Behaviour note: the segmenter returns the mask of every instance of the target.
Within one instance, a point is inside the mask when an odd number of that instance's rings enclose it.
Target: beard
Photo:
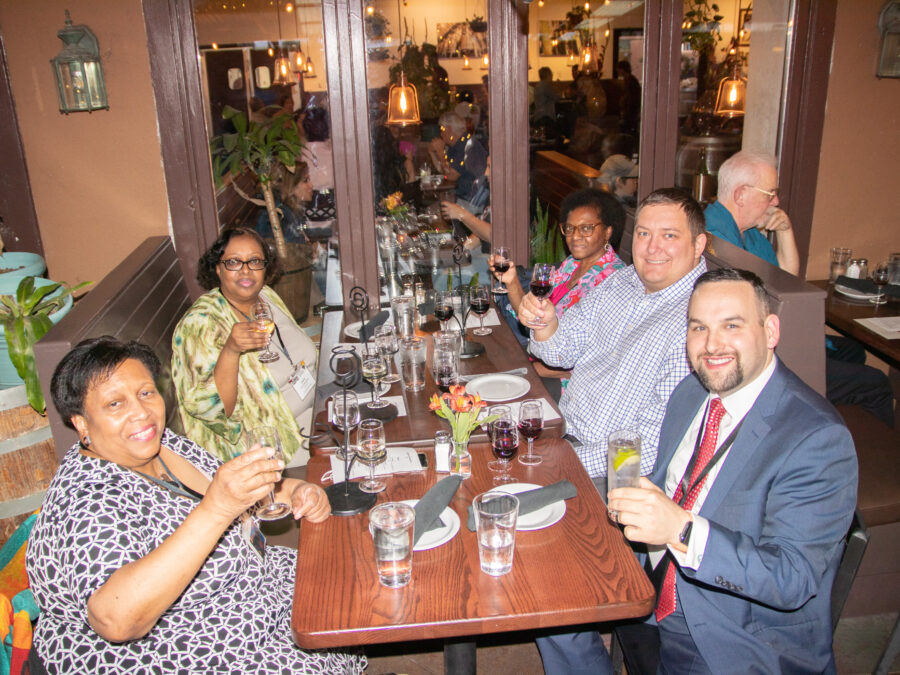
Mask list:
[[[703,365],[703,359],[716,356],[711,354],[702,354],[697,360],[699,365],[695,370],[698,378],[703,386],[712,393],[720,395],[732,391],[740,386],[744,380],[744,375],[739,355],[734,353],[734,359],[733,366],[729,371],[716,373],[715,375],[710,374]]]

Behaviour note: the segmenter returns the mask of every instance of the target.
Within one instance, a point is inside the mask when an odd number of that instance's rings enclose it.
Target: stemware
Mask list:
[[[496,416],[498,420],[504,420],[512,422],[512,418],[511,407],[507,405],[493,405],[486,409],[486,417]],[[488,468],[493,472],[500,472],[504,470],[504,462],[497,459],[488,462]],[[491,439],[492,428],[493,423],[487,425],[486,430],[489,440]]]
[[[375,343],[378,350],[385,360],[387,367],[387,374],[382,381],[391,384],[401,381],[399,375],[395,374],[392,366],[395,355],[399,352],[399,339],[395,327],[389,324],[385,324],[375,329]]]
[[[282,447],[279,435],[276,428],[267,426],[248,430],[246,442],[248,450],[257,444],[262,447],[268,449],[270,459],[280,458],[284,460]],[[262,520],[277,520],[290,513],[290,506],[284,502],[275,502],[274,489],[271,489],[267,498],[257,510],[256,515]]]
[[[531,293],[543,303],[544,298],[549,295],[552,289],[551,277],[555,268],[551,264],[543,263],[538,263],[534,265],[530,287]],[[540,326],[545,326],[546,324],[536,320],[533,325]]]
[[[884,292],[884,287],[888,282],[890,278],[890,267],[888,261],[881,261],[875,268],[871,275],[871,278],[878,288],[878,295],[868,301],[875,305],[881,305],[886,303],[886,298]]]
[[[493,484],[501,484],[517,482],[509,473],[509,466],[511,461],[517,454],[519,443],[519,435],[518,430],[514,422],[508,419],[500,419],[491,423],[491,443],[493,452],[502,465],[501,472],[493,478]]]
[[[536,399],[527,399],[520,404],[518,416],[518,430],[528,441],[528,449],[527,453],[519,456],[518,461],[526,465],[539,465],[542,461],[542,457],[534,453],[534,442],[541,434],[543,427],[543,407],[541,401]]]
[[[360,421],[360,415],[358,398],[355,392],[350,391],[336,393],[332,400],[332,416],[331,421],[333,425],[341,430],[345,435],[357,427]],[[341,460],[345,459],[344,453],[342,445],[336,451],[335,456]],[[354,451],[350,449],[351,457]]]
[[[271,335],[275,329],[275,325],[271,310],[266,302],[260,299],[254,306],[254,319],[257,323],[257,331],[267,333],[270,337],[265,348],[259,355],[258,360],[262,363],[269,363],[278,360],[280,357],[278,353],[271,351],[270,347],[271,341]]]
[[[374,473],[374,466],[386,458],[386,444],[384,428],[381,420],[373,419],[366,419],[361,422],[357,430],[357,460],[369,466],[369,478],[360,483],[360,488],[363,492],[374,493],[383,491],[386,486],[385,481],[376,479]]]
[[[362,377],[371,383],[373,390],[373,399],[368,405],[369,408],[380,408],[385,407],[390,404],[380,398],[379,387],[381,382],[387,374],[387,367],[383,358],[380,354],[371,354],[363,357],[362,362]]]
[[[448,322],[452,319],[454,314],[453,301],[453,297],[451,292],[443,291],[435,291],[434,312],[435,318],[439,320],[442,332],[448,330]]]
[[[494,260],[493,264],[495,271],[496,282],[491,291],[496,294],[507,294],[508,290],[500,278],[505,273],[510,269],[510,252],[509,248],[500,246],[494,248],[493,252]]]
[[[471,306],[471,311],[475,313],[478,317],[480,322],[480,327],[473,330],[473,334],[477,336],[486,336],[492,334],[492,329],[484,327],[483,323],[485,314],[489,311],[490,305],[490,290],[488,285],[480,285],[472,289],[470,298]]]

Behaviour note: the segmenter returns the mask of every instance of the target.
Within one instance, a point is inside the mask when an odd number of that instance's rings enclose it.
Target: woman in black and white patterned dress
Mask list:
[[[282,461],[266,459],[266,450],[255,447],[224,465],[191,441],[164,428],[165,405],[154,384],[161,365],[149,347],[105,337],[81,342],[59,364],[50,387],[59,414],[77,431],[82,441],[68,451],[50,486],[27,550],[27,570],[41,613],[34,637],[35,648],[50,673],[362,673],[365,658],[335,651],[303,651],[291,642],[290,617],[297,552],[276,546],[259,550],[246,534],[255,523],[246,511],[266,495],[280,476]],[[318,523],[330,515],[327,499],[319,486],[286,478],[277,486],[276,498],[291,503],[294,516]]]

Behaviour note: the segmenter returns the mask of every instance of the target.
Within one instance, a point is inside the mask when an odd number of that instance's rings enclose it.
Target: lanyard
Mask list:
[[[280,349],[290,363],[293,369],[297,369],[284,343],[280,334],[280,330],[277,324],[274,320],[274,313],[273,315],[274,333],[277,339],[277,343],[276,347]],[[237,307],[226,297],[225,298],[229,305],[249,322],[253,322],[253,319]]]
[[[688,485],[694,467],[699,457],[700,446],[704,435],[709,407],[708,403],[696,439],[693,454],[681,480],[682,495],[679,501],[679,506],[683,506],[690,492],[703,481],[710,471],[721,459],[733,443],[743,423],[743,419],[732,431],[697,477],[692,484]]]
[[[160,455],[156,456],[168,475],[172,480],[172,482],[161,479],[135,470],[135,472],[156,484],[167,489],[176,494],[189,499],[195,502],[199,502],[204,496],[185,485],[173,474]]]

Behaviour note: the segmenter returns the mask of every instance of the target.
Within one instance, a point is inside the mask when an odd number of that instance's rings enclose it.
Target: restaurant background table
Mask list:
[[[475,496],[492,488],[492,475],[485,464],[492,458],[488,443],[470,443],[473,460],[473,476],[463,482],[451,504],[463,523],[455,538],[440,547],[414,553],[412,580],[405,588],[391,589],[379,585],[367,514],[348,517],[333,517],[316,525],[302,520],[292,617],[293,639],[303,648],[320,648],[475,635],[623,619],[648,615],[656,598],[652,586],[618,528],[608,520],[605,505],[568,442],[560,439],[539,439],[535,445],[544,462],[531,468],[514,461],[511,472],[519,481],[547,485],[567,477],[577,488],[577,496],[566,501],[566,513],[560,521],[542,530],[517,532],[513,570],[503,577],[492,577],[480,571],[476,534],[466,528],[467,508]],[[378,503],[421,497],[443,474],[434,473],[433,452],[428,452],[429,468],[421,473],[389,477],[386,491],[378,495]],[[318,483],[329,466],[328,456],[313,456],[307,467],[309,480]]]
[[[483,355],[461,361],[461,375],[502,372],[521,367],[528,368],[525,377],[531,386],[524,398],[545,398],[559,415],[558,419],[545,422],[544,437],[560,437],[564,432],[564,421],[555,400],[551,396],[506,322],[501,318],[500,326],[492,326],[493,334],[483,337],[474,337],[471,329],[467,331],[467,339],[484,345],[486,350]],[[424,331],[421,335],[427,342],[426,384],[423,391],[412,393],[403,390],[401,382],[393,384],[385,396],[403,396],[407,414],[385,424],[385,434],[389,445],[431,446],[436,431],[449,429],[449,425],[428,408],[431,394],[440,393],[431,375],[431,363],[433,347],[430,333]],[[357,342],[343,334],[343,316],[341,312],[330,312],[325,314],[323,321],[317,382],[319,386],[334,380],[329,365],[332,347],[341,342]],[[327,424],[327,397],[316,396],[313,418],[317,424]],[[333,443],[328,439],[318,439],[310,444],[312,453],[333,450]],[[483,441],[488,437],[480,428],[473,435],[473,441]],[[438,328],[436,322],[431,322],[424,327]],[[336,435],[342,439],[340,432],[335,430]]]

